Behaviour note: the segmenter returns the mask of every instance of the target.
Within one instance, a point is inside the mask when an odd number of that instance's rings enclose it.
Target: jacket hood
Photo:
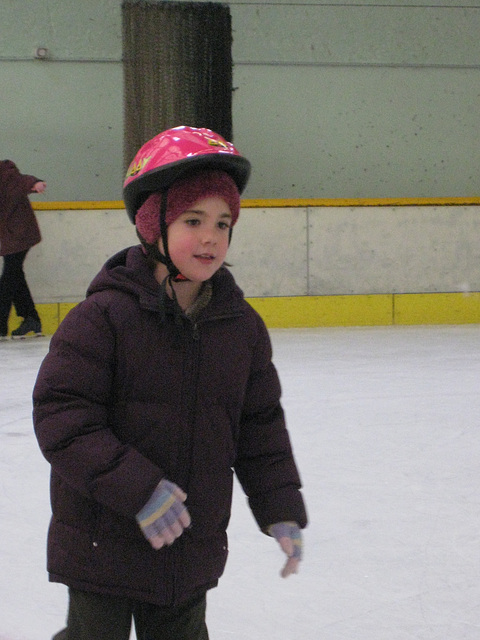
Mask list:
[[[138,298],[143,306],[154,308],[158,303],[159,286],[150,267],[147,259],[140,246],[135,246],[124,249],[108,259],[100,271],[91,282],[87,290],[87,297],[95,293],[110,290],[118,290]]]

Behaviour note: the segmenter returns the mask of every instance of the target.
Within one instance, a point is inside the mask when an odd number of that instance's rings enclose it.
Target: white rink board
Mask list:
[[[244,208],[235,229],[228,258],[237,281],[247,297],[450,292],[480,291],[480,207],[466,206],[451,206]],[[37,303],[74,302],[81,300],[89,283],[107,259],[117,251],[138,242],[133,226],[122,209],[88,210],[41,210],[36,212],[44,240],[29,252],[25,265],[28,280]]]

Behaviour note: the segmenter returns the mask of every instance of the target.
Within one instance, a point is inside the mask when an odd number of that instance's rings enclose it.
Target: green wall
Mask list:
[[[383,197],[468,197],[479,196],[480,148],[477,143],[480,120],[480,5],[469,2],[441,2],[435,6],[414,2],[398,4],[291,2],[232,2],[234,77],[234,142],[252,161],[254,169],[246,198]],[[123,92],[121,28],[121,0],[2,0],[0,7],[0,85],[2,93],[0,116],[0,155],[15,160],[23,171],[47,179],[48,191],[37,200],[114,200],[121,199],[123,130]],[[49,58],[36,61],[35,52],[38,46],[48,47]]]

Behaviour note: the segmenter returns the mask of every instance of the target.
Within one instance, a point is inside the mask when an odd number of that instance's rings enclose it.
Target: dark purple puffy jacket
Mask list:
[[[129,597],[161,605],[175,605],[216,585],[227,559],[227,530],[230,515],[233,472],[238,476],[260,529],[281,520],[295,520],[304,528],[306,515],[296,468],[280,402],[280,385],[271,358],[271,345],[264,323],[246,301],[227,269],[223,268],[212,278],[213,296],[194,324],[185,317],[179,327],[168,307],[164,321],[159,312],[159,287],[140,247],[129,248],[110,259],[89,287],[87,298],[70,312],[51,340],[50,350],[40,369],[34,391],[34,426],[41,450],[51,465],[51,497],[53,514],[48,536],[48,569],[51,580],[79,589]],[[170,547],[154,551],[138,527],[135,517],[163,476],[185,489],[193,525]]]

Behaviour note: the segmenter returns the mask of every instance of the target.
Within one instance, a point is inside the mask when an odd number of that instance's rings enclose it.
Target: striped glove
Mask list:
[[[151,497],[144,507],[140,510],[136,516],[137,521],[143,533],[154,549],[159,549],[166,545],[171,545],[183,533],[184,529],[190,527],[191,519],[189,513],[184,503],[187,497],[186,493],[175,484],[163,478],[154,491]]]
[[[268,526],[267,533],[276,539],[282,549],[288,557],[287,561],[281,572],[281,576],[285,578],[294,573],[298,573],[299,563],[302,558],[303,545],[301,532],[296,522],[281,522]]]

